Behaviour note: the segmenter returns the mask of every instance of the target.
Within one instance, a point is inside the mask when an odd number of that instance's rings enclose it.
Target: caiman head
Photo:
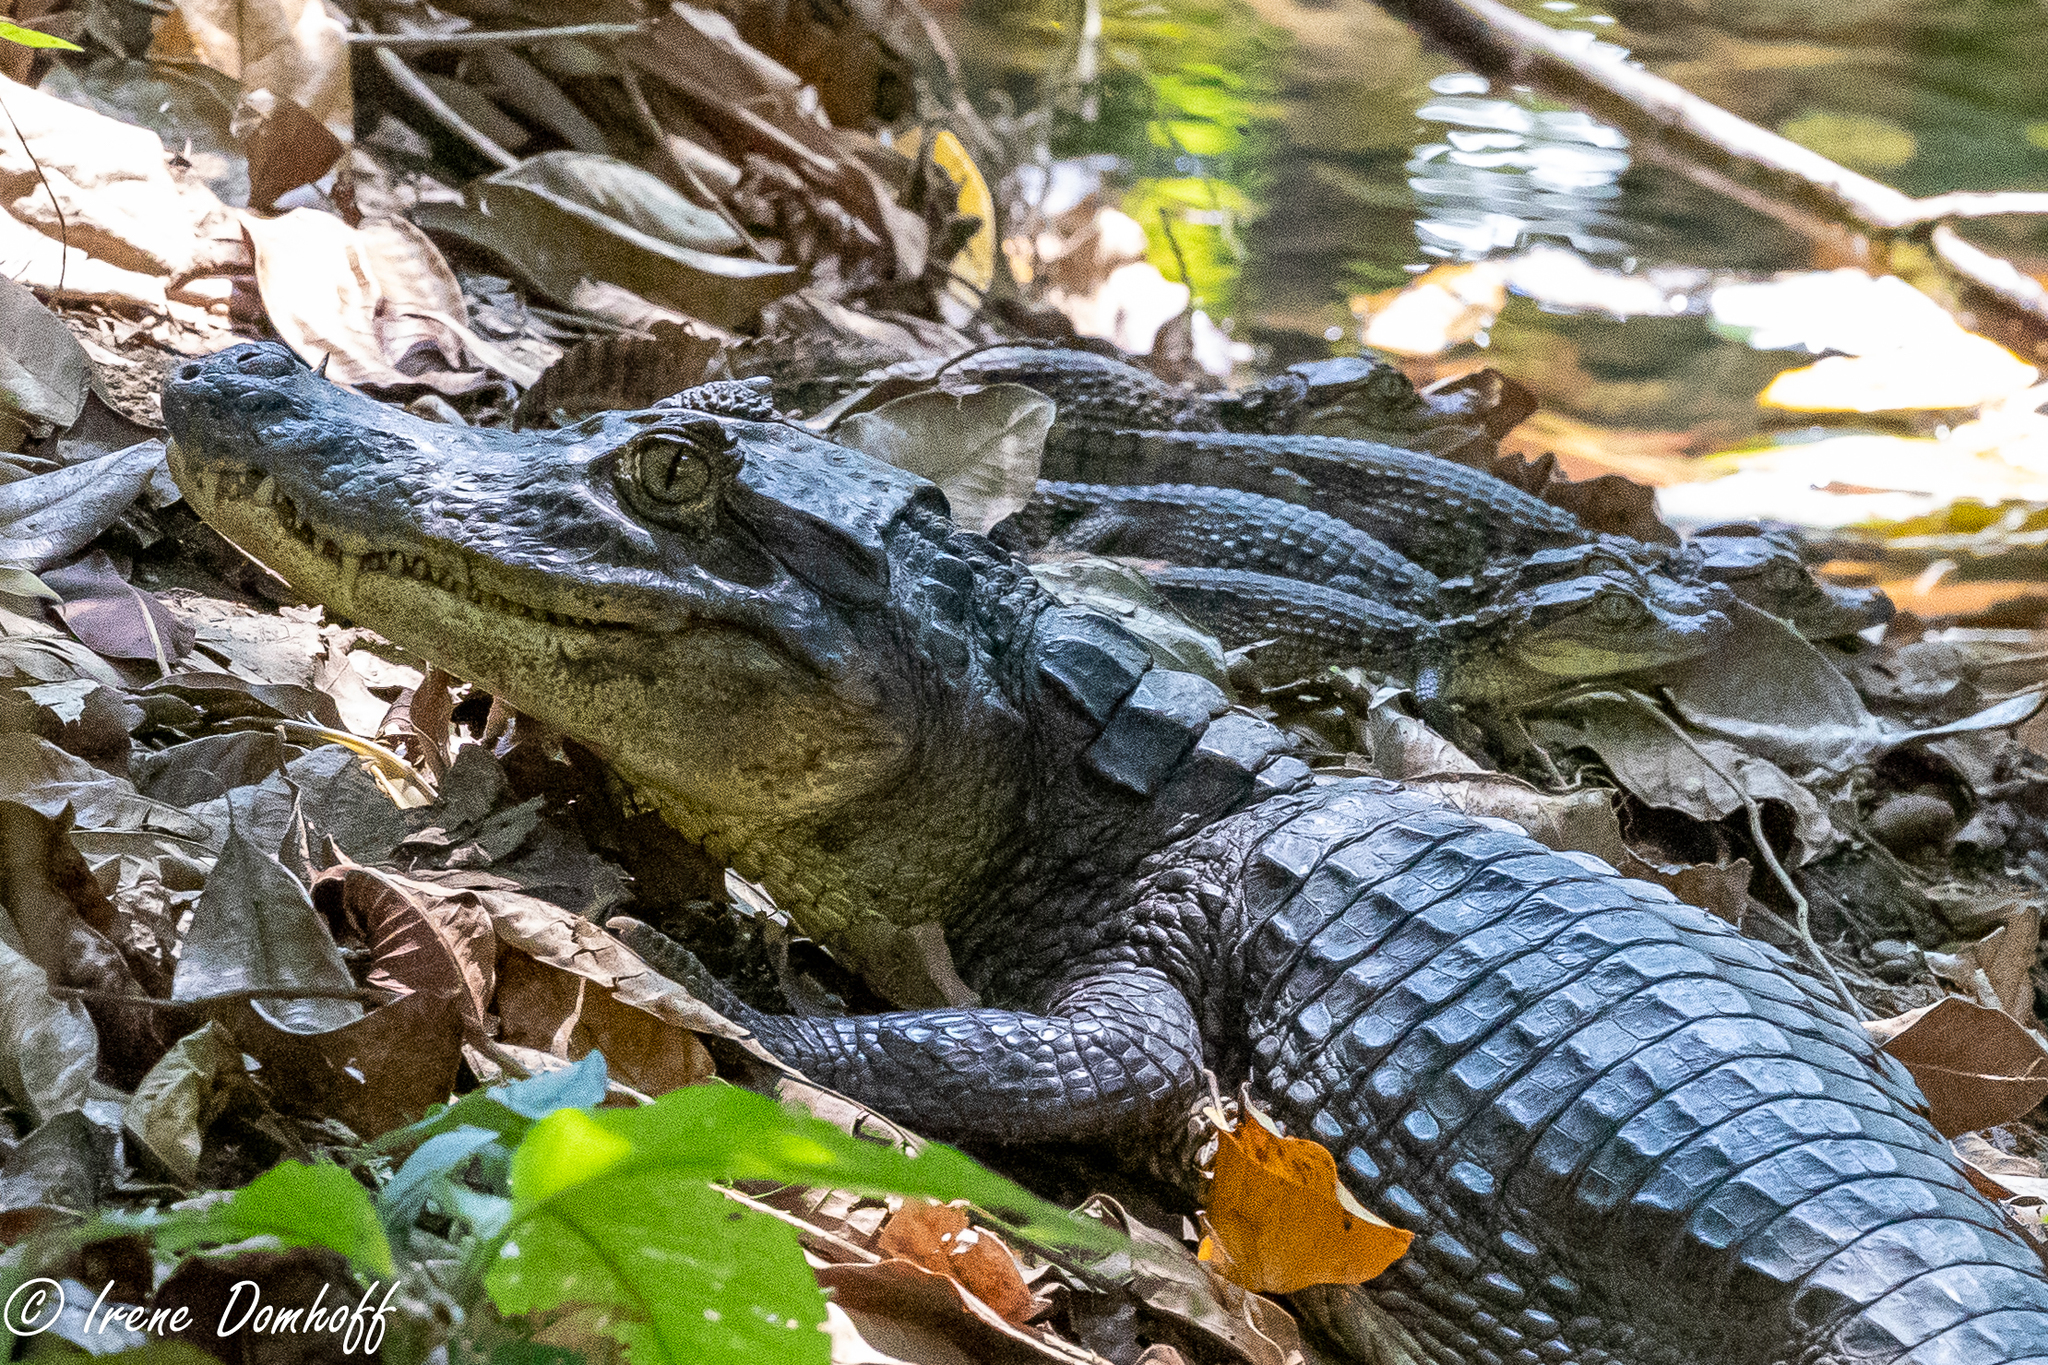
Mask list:
[[[1212,402],[1218,418],[1227,429],[1373,438],[1420,429],[1431,421],[1431,411],[1399,368],[1375,358],[1351,356],[1298,363],[1283,373]]]
[[[1499,605],[1485,608],[1455,623],[1457,634],[1493,655],[1494,672],[1524,672],[1523,684],[1547,687],[1664,667],[1704,656],[1730,633],[1731,621],[1725,610],[1733,596],[1720,585],[1683,585],[1661,576],[1613,572],[1590,573],[1526,587]]]
[[[1896,607],[1881,589],[1842,587],[1820,581],[1805,562],[1794,539],[1787,533],[1766,531],[1755,523],[1737,523],[1703,529],[1688,540],[1683,555],[1694,576],[1726,584],[1743,601],[1792,624],[1801,634],[1814,641],[1839,638],[1891,620]]]
[[[677,826],[771,890],[808,931],[829,941],[862,917],[902,924],[938,919],[1003,871],[997,861],[1041,801],[1091,816],[1088,800],[1065,800],[1036,775],[1061,768],[1034,749],[1085,742],[1038,719],[1031,656],[1035,618],[1050,605],[998,549],[951,526],[943,495],[930,483],[784,424],[725,416],[696,391],[645,411],[604,413],[562,430],[514,432],[435,424],[330,385],[279,345],[254,342],[181,366],[166,384],[172,474],[196,510],[221,533],[339,614],[374,628],[595,751]]]

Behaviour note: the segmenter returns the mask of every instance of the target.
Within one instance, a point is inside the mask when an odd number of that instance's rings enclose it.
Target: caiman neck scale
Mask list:
[[[709,982],[692,983],[787,1061],[930,1134],[961,1141],[1099,1143],[1136,1162],[1179,1143],[1208,1070],[1335,1154],[1340,1177],[1365,1206],[1418,1233],[1407,1255],[1369,1286],[1303,1295],[1296,1303],[1359,1359],[1386,1365],[2040,1365],[2048,1360],[2048,1276],[2034,1248],[1961,1179],[1909,1076],[1781,956],[1657,888],[1375,780],[1314,781],[1271,725],[1229,708],[1215,685],[1163,668],[1108,618],[1054,604],[993,544],[952,528],[932,486],[781,424],[745,420],[715,391],[553,432],[517,434],[436,426],[327,386],[279,347],[255,343],[179,369],[164,398],[178,482],[207,520],[312,596],[418,650],[599,752],[691,834],[765,882],[800,925],[867,965],[887,967],[887,947],[862,936],[935,921],[980,1004],[845,1018],[761,1014]],[[1305,437],[1310,446],[1238,445],[1242,458],[1314,455],[1363,502],[1447,483],[1411,459]],[[1606,579],[1583,591],[1570,576],[1552,583],[1562,614],[1522,638],[1526,661],[1572,674],[1599,652]],[[1549,510],[1526,509],[1529,554],[1570,542]],[[1140,463],[1171,464],[1225,436],[1169,436]],[[1518,507],[1469,479],[1466,506]],[[1417,540],[1419,547],[1474,558],[1467,543]]]

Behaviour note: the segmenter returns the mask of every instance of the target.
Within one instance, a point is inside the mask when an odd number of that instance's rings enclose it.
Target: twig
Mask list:
[[[1179,272],[1181,282],[1189,288],[1190,298],[1188,307],[1192,308],[1194,303],[1192,283],[1183,251],[1173,227],[1167,206],[1161,205],[1158,210],[1163,232],[1166,237]]]
[[[756,1212],[764,1214],[790,1225],[797,1231],[800,1241],[811,1244],[820,1256],[829,1252],[844,1259],[840,1263],[872,1265],[881,1263],[882,1256],[830,1231],[820,1228],[797,1215],[752,1197],[727,1185],[714,1184],[712,1188],[721,1195]]]
[[[657,119],[636,74],[628,63],[618,63],[619,79],[643,128],[659,150],[692,189],[740,238],[755,257],[765,263],[771,259],[717,194],[713,193],[687,161],[670,146],[666,132]]]
[[[366,988],[272,987],[251,988],[201,997],[181,999],[162,998],[51,984],[47,989],[52,997],[99,1004],[174,1009],[197,1009],[275,999],[356,1001],[376,1006],[392,1003],[394,996],[389,992]]]
[[[423,107],[446,127],[488,159],[506,170],[520,165],[519,159],[465,119],[436,93],[389,48],[376,46],[372,51],[378,63],[400,89]]]
[[[6,115],[10,127],[23,148],[53,206],[59,228],[59,269],[54,298],[62,299],[68,266],[68,228],[60,201],[48,181],[42,166],[4,102],[0,100],[0,112]]]
[[[398,52],[414,52],[510,45],[523,46],[586,38],[624,38],[644,33],[647,26],[637,23],[596,22],[545,28],[502,30],[476,30],[439,34],[392,34],[358,31],[346,35],[350,46],[370,46]]]
[[[1670,81],[1620,59],[1603,59],[1563,34],[1494,0],[1381,0],[1387,8],[1485,71],[1544,87],[1574,101],[1680,162],[1681,169],[1707,171],[1701,182],[1725,192],[1725,173],[1740,170],[1761,175],[1779,193],[1832,224],[1849,226],[1877,239],[1941,237],[1943,220],[2009,214],[2048,214],[2048,193],[1954,193],[1918,200],[1702,99]],[[1935,242],[1935,256],[1945,274],[1980,289],[2039,329],[2048,326],[2048,291],[2016,287],[2023,276],[2008,264],[1949,235],[1950,245]],[[1793,227],[1812,233],[1796,218],[1779,215]]]
[[[1863,1020],[1871,1017],[1851,992],[1810,931],[1810,905],[1782,866],[1764,833],[1760,806],[1746,788],[1709,755],[1680,726],[1642,694],[1632,691],[1603,694],[1620,697],[1646,712],[1689,749],[1704,766],[1731,787],[1745,807],[1752,836],[1760,857],[1793,903],[1796,913],[1794,929],[1804,947],[1854,1019]]]

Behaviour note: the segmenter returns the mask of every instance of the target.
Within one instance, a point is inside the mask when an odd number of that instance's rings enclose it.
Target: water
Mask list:
[[[1424,47],[1403,25],[1362,0],[1245,0],[1241,3],[1102,3],[1094,82],[1074,83],[1083,4],[974,2],[963,14],[963,48],[984,80],[1007,86],[1022,106],[1054,104],[1054,154],[1112,154],[1124,165],[1125,204],[1154,236],[1153,259],[1174,274],[1156,211],[1165,206],[1200,298],[1270,365],[1358,346],[1361,320],[1354,303],[1407,285],[1429,267],[1559,248],[1598,270],[1698,280],[1844,265],[1822,246],[1639,155],[1623,135],[1563,103],[1486,81]],[[2048,7],[2006,0],[1736,0],[1580,5],[1564,0],[1528,0],[1523,11],[1592,43],[1615,44],[1698,94],[1908,192],[2048,188]],[[1755,393],[1801,357],[1755,351],[1692,307],[1678,316],[1615,318],[1516,295],[1478,339],[1409,363],[1420,379],[1491,364],[1532,387],[1564,424],[1627,429],[1621,451],[1690,456],[1741,443],[1790,420],[1756,408]],[[2048,277],[2048,222],[2008,218],[1967,228],[1977,242]]]

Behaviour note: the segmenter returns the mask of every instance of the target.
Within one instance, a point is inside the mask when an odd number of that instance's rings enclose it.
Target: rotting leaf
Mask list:
[[[610,155],[559,149],[530,157],[514,167],[489,177],[491,185],[518,187],[566,205],[580,207],[676,247],[718,254],[733,252],[745,244],[737,232],[717,213],[692,203],[660,177]]]
[[[1225,651],[1215,637],[1184,619],[1140,574],[1114,559],[1086,555],[1074,559],[1033,563],[1028,568],[1041,587],[1063,604],[1085,606],[1112,617],[1143,644],[1158,666],[1197,674],[1224,688],[1229,686]]]
[[[1610,794],[1594,789],[1562,794],[1541,792],[1518,778],[1485,769],[1421,721],[1384,702],[1371,707],[1370,717],[1373,766],[1378,775],[1402,782],[1471,815],[1511,820],[1552,850],[1585,852],[1618,866],[1629,856]]]
[[[1958,989],[1979,998],[1981,1004],[1998,1007],[2027,1029],[2038,1029],[2033,1006],[2034,988],[2031,975],[2040,939],[2042,912],[2038,905],[2026,905],[2017,909],[2005,922],[1974,943],[1963,945],[1951,953],[1926,952],[1927,963],[1934,973]]]
[[[1934,1128],[1947,1137],[2014,1121],[2034,1109],[2048,1094],[2048,1045],[2005,1013],[1955,996],[1890,1019],[1867,1022],[1865,1027],[1884,1049],[1907,1068],[1927,1099]]]
[[[39,571],[70,557],[113,524],[135,502],[165,459],[162,442],[150,440],[96,459],[0,485],[0,562]]]
[[[1014,1257],[996,1234],[973,1227],[963,1210],[955,1206],[909,1200],[882,1226],[875,1243],[876,1249],[888,1256],[899,1257],[956,1280],[984,1304],[1013,1325],[1021,1326],[1047,1306],[1026,1287]]]
[[[254,251],[257,281],[267,315],[283,341],[308,364],[329,363],[332,377],[345,384],[393,387],[422,384],[449,396],[471,392],[491,382],[483,371],[460,371],[464,341],[447,310],[452,299],[460,307],[460,291],[448,266],[424,235],[408,224],[353,228],[330,214],[299,208],[271,220],[245,215],[242,225]]]
[[[0,942],[0,1089],[40,1123],[57,1114],[80,1108],[88,1097],[88,1087],[98,1063],[98,1034],[83,1004],[76,1000],[59,1000],[50,995],[48,974],[5,942]]]
[[[720,327],[748,324],[765,305],[798,287],[803,279],[793,268],[748,258],[719,255],[665,241],[550,190],[503,179],[507,172],[477,181],[469,188],[473,207],[423,202],[411,211],[412,220],[430,234],[446,236],[493,254],[541,293],[561,305],[570,305],[578,285],[585,279],[606,281]]]
[[[176,1042],[144,1077],[125,1107],[125,1128],[178,1180],[189,1185],[196,1179],[207,1128],[225,1109],[245,1075],[241,1051],[219,1025],[210,1022]]]
[[[166,62],[195,61],[237,79],[245,90],[267,89],[300,105],[344,143],[352,137],[354,120],[345,26],[316,0],[183,0],[156,28],[149,58]]]
[[[416,1120],[432,1106],[445,1102],[455,1087],[462,1059],[463,1013],[458,996],[422,990],[384,1004],[347,1023],[318,1032],[281,1027],[249,1001],[240,1001],[217,1013],[241,1048],[260,1062],[271,1092],[284,1107],[307,1116],[338,1121],[360,1136],[374,1136]]]
[[[1794,865],[1803,865],[1835,845],[1840,838],[1814,794],[1776,765],[1720,739],[1698,738],[1690,745],[1639,706],[1612,694],[1577,699],[1527,721],[1531,735],[1540,742],[1560,748],[1584,747],[1597,754],[1619,785],[1646,805],[1675,810],[1704,822],[1716,822],[1746,808],[1744,799],[1780,802],[1793,813]]]
[[[905,396],[842,420],[832,433],[833,440],[930,479],[945,491],[957,522],[984,533],[1027,503],[1034,491],[1055,407],[1049,399],[1020,384],[935,389]]]
[[[816,1272],[818,1283],[832,1293],[833,1301],[869,1320],[899,1321],[938,1338],[974,1361],[985,1361],[997,1365],[1076,1365],[1076,1357],[1009,1322],[955,1278],[912,1259],[894,1258],[875,1264],[842,1264],[819,1267]]]
[[[0,336],[7,338],[0,346],[0,451],[18,450],[26,437],[40,440],[73,424],[83,410],[91,376],[90,361],[70,330],[25,287],[0,276]]]
[[[1374,1278],[1405,1253],[1415,1234],[1385,1222],[1362,1207],[1339,1181],[1334,1156],[1318,1142],[1281,1136],[1255,1106],[1245,1105],[1246,1120],[1234,1132],[1225,1127],[1222,1114],[1211,1111],[1220,1144],[1208,1193],[1208,1219],[1227,1261],[1218,1268],[1235,1283],[1251,1291],[1285,1293],[1316,1284],[1361,1284]],[[1202,1259],[1213,1258],[1205,1247]]]
[[[258,989],[351,991],[356,985],[303,884],[238,828],[231,828],[186,933],[172,989],[172,999],[192,1000]],[[362,1005],[347,998],[291,998],[288,994],[263,1000],[263,1008],[279,1026],[301,1033],[325,1032],[355,1021],[363,1015]]]
[[[191,627],[172,614],[157,597],[127,582],[104,551],[95,551],[82,560],[47,572],[43,578],[64,600],[55,610],[79,641],[105,657],[158,662],[165,670],[191,650],[196,635]]]
[[[496,990],[497,943],[490,917],[473,894],[423,883],[384,870],[351,865],[329,869],[314,880],[313,902],[338,929],[343,927],[366,943],[374,956],[368,984],[402,995],[422,991],[459,997],[467,1041],[476,1043],[488,1038],[487,1015]]]
[[[217,841],[214,828],[179,808],[141,796],[128,781],[108,775],[38,736],[18,733],[0,733],[0,798],[12,799],[54,818],[69,805],[81,830],[149,830],[211,846]]]
[[[1214,1353],[1252,1365],[1299,1365],[1304,1358],[1296,1324],[1277,1303],[1232,1284],[1174,1239],[1133,1218],[1114,1200],[1098,1193],[1077,1210],[1128,1237],[1127,1248],[1090,1261],[1090,1272],[1123,1286],[1156,1321],[1149,1334],[1197,1343],[1203,1355]]]

